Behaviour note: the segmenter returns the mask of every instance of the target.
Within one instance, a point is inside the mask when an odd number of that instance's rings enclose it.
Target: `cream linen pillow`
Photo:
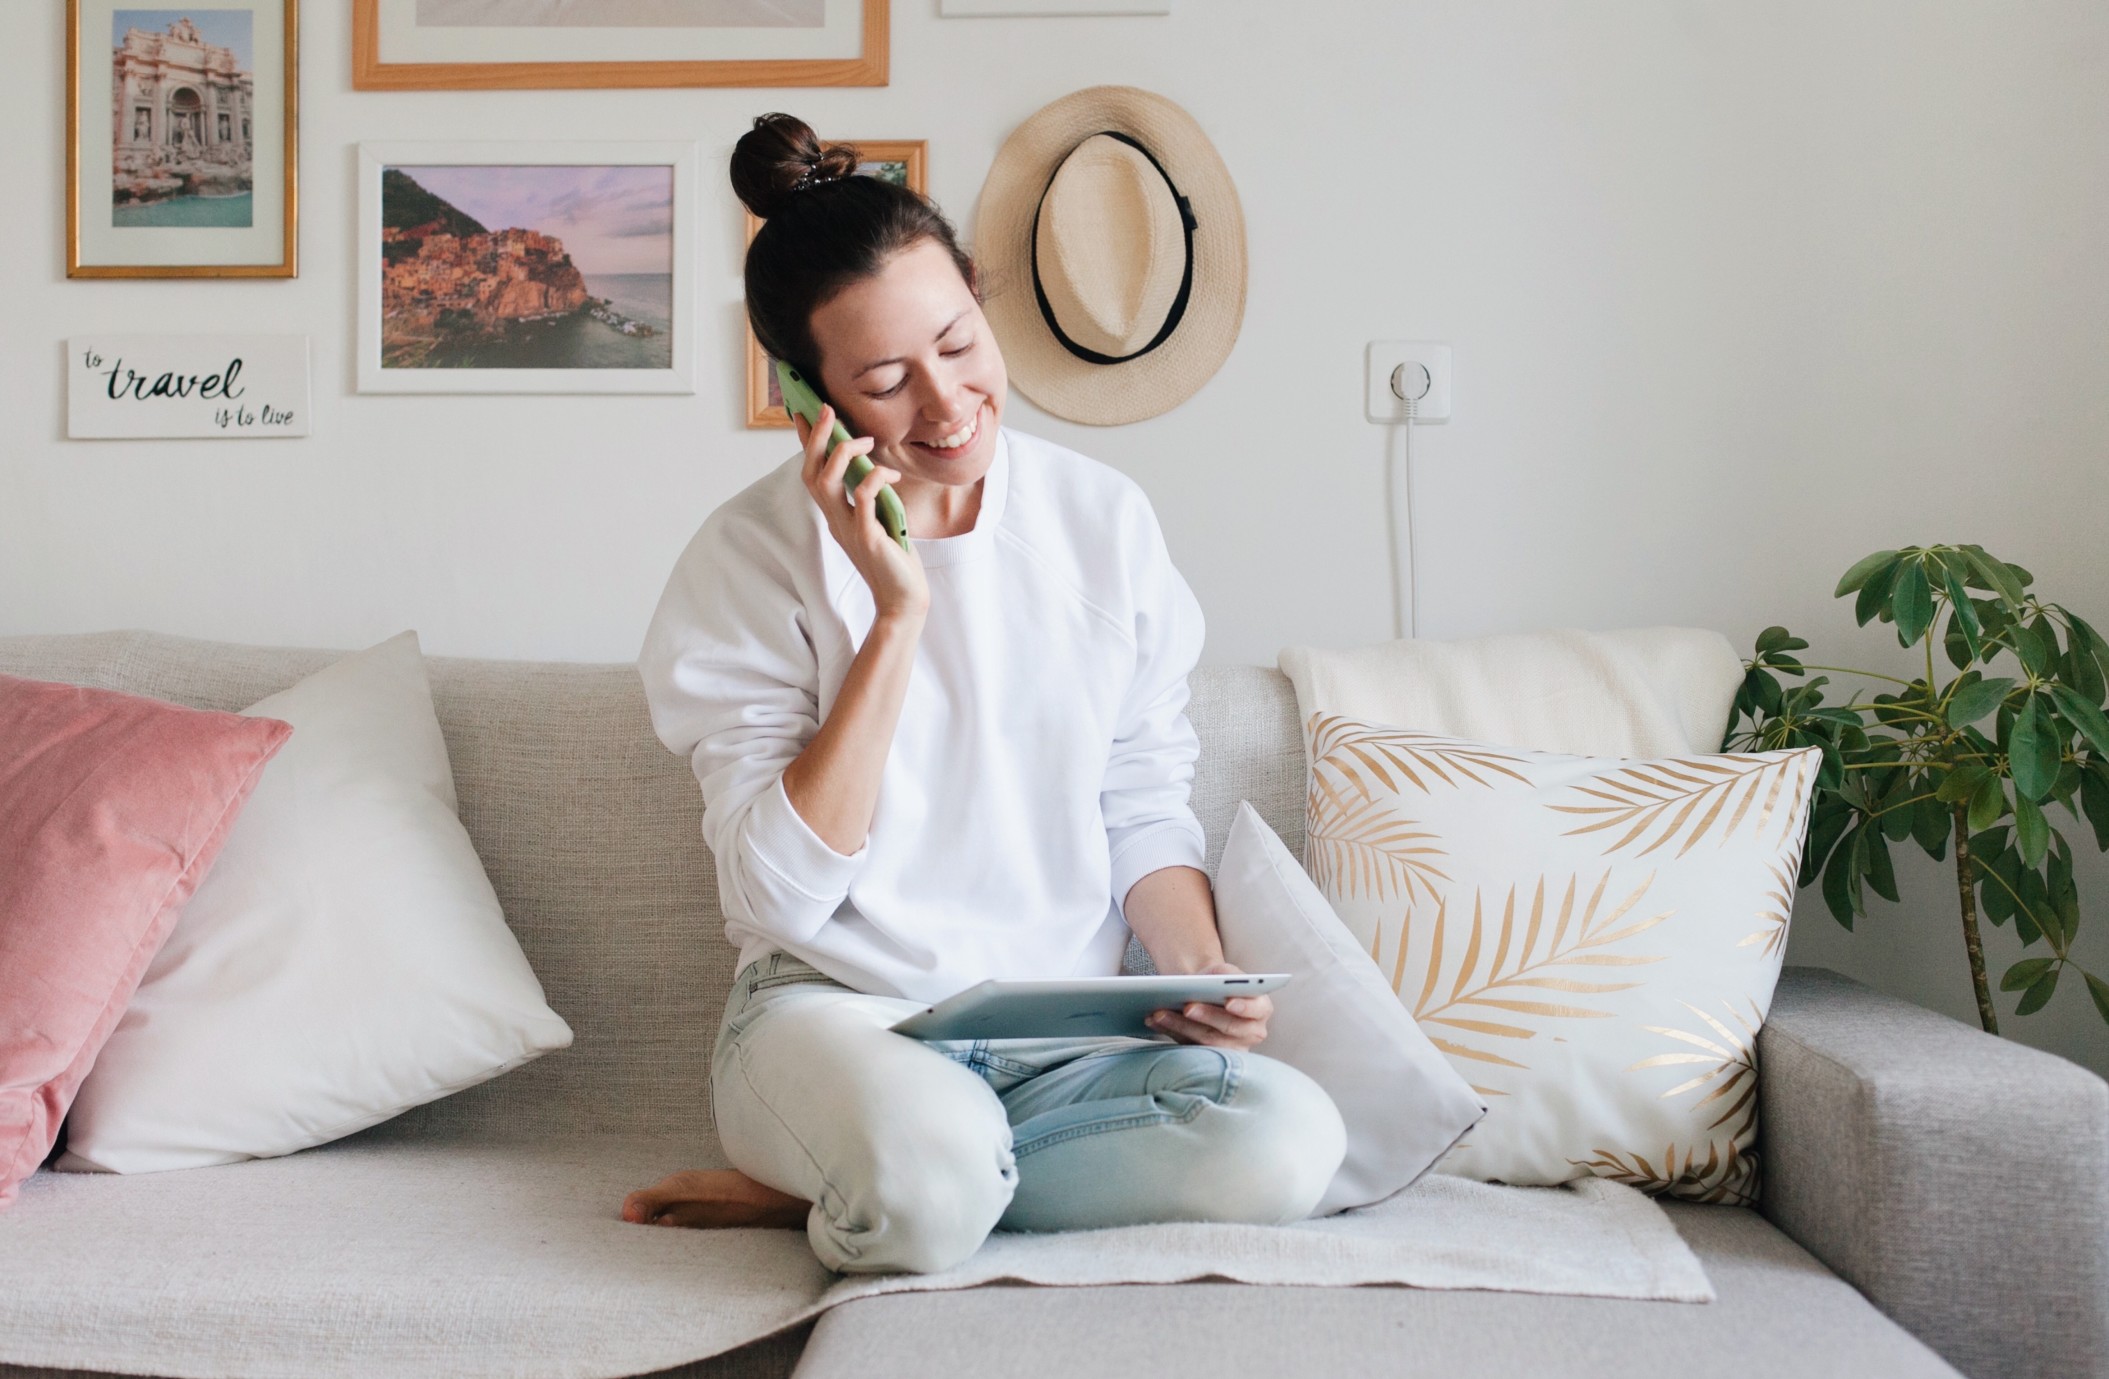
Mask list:
[[[496,1076],[572,1041],[570,1027],[548,1007],[459,818],[452,774],[415,632],[406,632],[330,666],[243,712],[292,724],[295,732],[268,766],[207,875],[153,961],[72,1105],[61,1169],[136,1172],[200,1166],[289,1153],[361,1130],[415,1106]]]
[[[1226,959],[1246,971],[1290,972],[1294,979],[1274,995],[1267,1037],[1255,1051],[1303,1071],[1327,1091],[1341,1114],[1347,1130],[1347,1154],[1312,1216],[1321,1216],[1382,1200],[1416,1181],[1487,1111],[1486,1103],[1431,1044],[1298,862],[1249,802],[1240,801],[1214,881],[1215,906]]]
[[[1757,1038],[1778,976],[1818,756],[1817,749],[1640,760],[1587,758],[1498,747],[1319,712],[1308,717],[1307,870],[1400,1002],[1492,1107],[1437,1170],[1482,1180],[1545,1186],[1592,1173],[1675,1197],[1748,1204],[1756,1196]]]

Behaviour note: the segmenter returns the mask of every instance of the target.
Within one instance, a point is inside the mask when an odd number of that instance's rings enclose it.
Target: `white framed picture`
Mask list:
[[[696,145],[692,142],[419,141],[360,144],[358,379],[359,392],[484,393],[694,393],[694,212]]]

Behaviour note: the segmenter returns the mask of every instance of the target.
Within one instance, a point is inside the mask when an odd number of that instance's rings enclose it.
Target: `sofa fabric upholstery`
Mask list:
[[[1300,1376],[1382,1376],[1386,1379],[1454,1379],[1458,1375],[1529,1376],[1533,1379],[1682,1379],[1715,1374],[1790,1376],[1796,1379],[1953,1379],[1955,1371],[1754,1212],[1734,1207],[1673,1203],[1665,1207],[1702,1262],[1719,1293],[1715,1303],[1700,1306],[1485,1292],[1371,1288],[1256,1287],[1224,1283],[1027,1290],[1004,1287],[850,1301],[821,1315],[794,1379],[925,1379],[935,1371],[933,1338],[942,1337],[943,1373],[1024,1379],[1130,1374],[1159,1379],[1293,1379]]]
[[[1106,1375],[1173,1373],[1161,1336],[1182,1337],[1197,1355],[1353,1357],[1356,1372],[1399,1373],[1417,1352],[1443,1355],[1446,1376],[1541,1373],[1691,1374],[1726,1354],[1769,1362],[1753,1370],[1818,1375],[1836,1357],[1871,1375],[1947,1372],[1875,1308],[1901,1320],[1972,1375],[2104,1375],[2102,1085],[2088,1074],[1817,973],[1788,971],[1763,1046],[1769,1223],[1744,1208],[1672,1208],[1721,1289],[1722,1302],[1703,1306],[1386,1288],[1271,1289],[1219,1284],[1077,1289],[992,1287],[955,1294],[908,1293],[843,1305],[813,1329],[808,1372],[882,1374],[888,1355],[915,1353],[921,1375],[1033,1372],[993,1363],[1066,1335],[1072,1347],[1120,1338]],[[688,766],[656,742],[632,666],[427,658],[465,825],[550,1003],[575,1029],[573,1047],[296,1159],[303,1174],[401,1149],[403,1173],[457,1143],[468,1153],[591,1154],[593,1193],[673,1156],[685,1167],[723,1164],[709,1113],[708,1056],[737,955],[723,937],[712,863],[700,835],[701,799]],[[1207,832],[1212,875],[1239,801],[1248,799],[1293,854],[1303,849],[1305,769],[1291,684],[1268,666],[1204,666],[1192,675],[1189,713],[1202,744],[1192,803]],[[160,696],[197,707],[237,711],[340,658],[341,651],[259,647],[140,632],[0,637],[0,672]],[[696,1379],[763,1379],[789,1372],[810,1323],[670,1372]],[[529,1284],[487,1280],[516,1306],[580,1307],[576,1278],[557,1257],[540,1269],[546,1304]],[[228,1251],[283,1249],[304,1239],[301,1221],[265,1216],[225,1240]],[[265,1292],[223,1303],[290,1328],[328,1324]],[[131,1220],[116,1245],[151,1251],[156,1222]],[[644,1308],[666,1283],[637,1269],[628,1306]],[[2046,1290],[2034,1259],[2074,1270],[2069,1290]],[[1209,1373],[1324,1372],[1323,1366],[1268,1362]],[[82,1372],[0,1367],[0,1379]],[[2005,1353],[2027,1325],[2025,1363]],[[1946,1261],[1940,1242],[1959,1235],[1968,1245]],[[611,1302],[605,1325],[635,1325]],[[2021,1117],[2038,1117],[2040,1132],[2013,1132]],[[546,1175],[542,1191],[569,1190],[561,1175]],[[1866,1290],[1872,1307],[1817,1259]]]
[[[1812,1253],[1974,1379],[2109,1375],[2109,1084],[2066,1060],[1998,1037],[1824,971],[1805,968],[1781,986],[1759,1041],[1761,1116],[1766,1145],[1761,1210]]]

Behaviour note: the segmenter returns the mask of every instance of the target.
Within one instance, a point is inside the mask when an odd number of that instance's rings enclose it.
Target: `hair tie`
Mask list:
[[[792,192],[802,191],[835,180],[840,180],[843,174],[823,174],[820,167],[816,164],[807,171],[791,188]]]

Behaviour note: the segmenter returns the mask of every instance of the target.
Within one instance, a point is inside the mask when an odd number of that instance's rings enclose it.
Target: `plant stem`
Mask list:
[[[1997,1016],[1991,999],[1978,926],[1971,874],[1967,805],[1958,802],[1954,809],[1955,853],[1959,895],[1966,946],[1982,1028],[1990,1034],[1998,1034]]]
[[[1854,668],[1802,663],[1804,670],[1821,670],[1853,675],[1909,686],[1914,682],[1897,677]]]

